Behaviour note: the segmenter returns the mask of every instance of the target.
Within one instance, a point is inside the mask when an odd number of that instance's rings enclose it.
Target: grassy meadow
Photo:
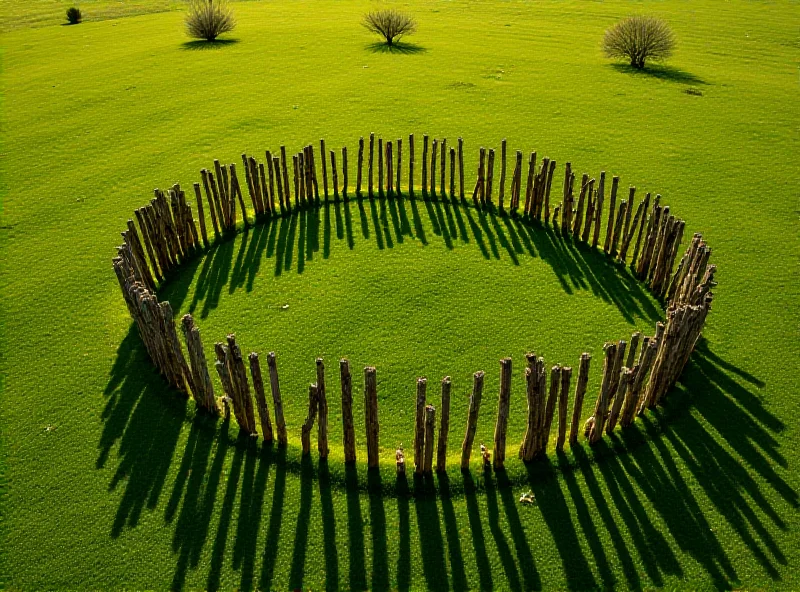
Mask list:
[[[239,27],[212,48],[185,38],[179,2],[155,0],[83,2],[84,24],[61,26],[67,2],[9,0],[0,7],[0,197],[0,588],[17,589],[597,589],[796,589],[798,559],[797,407],[800,395],[794,364],[798,331],[797,132],[800,13],[795,2],[740,2],[414,1],[397,5],[415,14],[421,26],[401,51],[383,52],[358,21],[375,3],[330,1],[235,3]],[[558,160],[554,193],[559,192],[566,160],[580,173],[620,175],[621,187],[656,193],[688,224],[684,242],[699,230],[713,248],[719,283],[704,337],[665,406],[594,449],[584,445],[527,470],[514,456],[524,428],[523,353],[533,349],[551,363],[577,365],[582,350],[594,354],[586,416],[598,388],[603,342],[651,330],[664,311],[627,272],[597,254],[510,219],[443,202],[367,200],[329,206],[243,231],[187,264],[160,291],[178,313],[193,312],[207,348],[233,330],[244,351],[277,352],[290,435],[288,450],[246,446],[231,426],[200,416],[156,375],[129,317],[110,263],[126,220],[160,187],[199,181],[199,168],[285,145],[290,152],[324,137],[330,149],[348,145],[353,187],[357,139],[372,132],[390,140],[416,133],[419,160],[422,134],[465,140],[467,170],[474,168],[478,146],[535,151]],[[486,369],[487,380],[477,441],[491,441],[501,356],[515,363],[507,476],[453,470],[432,485],[394,481],[393,448],[404,442],[410,460],[415,377],[425,375],[434,405],[442,375],[454,377],[450,455],[454,465],[463,434],[471,372]],[[357,426],[363,426],[361,367],[377,365],[384,469],[376,475],[341,466],[337,359],[352,359]],[[672,25],[679,48],[667,64],[636,73],[601,56],[602,31],[631,12],[659,15]],[[318,354],[328,362],[332,452],[329,467],[299,457],[299,431]],[[536,494],[536,506],[517,503],[526,490]]]

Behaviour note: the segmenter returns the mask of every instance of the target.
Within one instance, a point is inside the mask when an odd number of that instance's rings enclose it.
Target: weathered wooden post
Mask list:
[[[273,434],[268,407],[266,399],[258,355],[255,351],[249,354],[250,370],[254,388],[259,418],[262,430],[263,439],[265,443],[271,443],[273,440]]]
[[[586,427],[588,431],[587,436],[591,445],[595,444],[601,439],[606,419],[606,415],[610,398],[610,389],[613,382],[614,369],[617,358],[617,344],[612,342],[604,344],[604,360],[602,381],[600,391],[595,405],[595,409],[593,414],[587,422]]]
[[[393,152],[393,145],[391,141],[386,141],[386,153],[387,175],[387,194],[390,198],[394,195],[393,182],[394,175],[393,174],[393,165],[394,161]]]
[[[413,197],[414,194],[414,165],[415,161],[414,156],[414,133],[409,134],[409,175],[408,194]]]
[[[191,315],[187,314],[182,317],[182,329],[184,334],[191,367],[194,388],[192,393],[197,403],[201,408],[214,415],[219,414],[216,404],[213,386],[208,370],[205,354],[199,330],[195,324]]]
[[[330,154],[331,169],[333,186],[333,192],[334,198],[338,201],[339,196],[338,179],[338,174],[336,162],[336,158],[335,151],[331,149]]]
[[[478,421],[483,389],[484,375],[483,371],[474,372],[473,391],[469,402],[468,419],[465,437],[462,446],[461,467],[462,471],[468,471],[470,458]]]
[[[630,386],[633,375],[633,370],[626,367],[621,367],[621,375],[606,426],[606,434],[610,435],[615,427],[627,392]]]
[[[202,196],[199,183],[194,183],[193,186],[196,197],[198,217],[203,243],[205,248],[208,248],[208,241],[203,207]]]
[[[500,393],[498,403],[498,409],[494,435],[494,456],[493,465],[495,470],[504,470],[506,439],[511,390],[511,379],[512,363],[511,358],[505,358],[500,361],[501,366],[500,387]]]
[[[342,195],[345,202],[348,198],[348,171],[347,148],[342,146],[342,166],[343,186]]]
[[[420,475],[423,470],[423,459],[425,439],[425,416],[427,379],[423,377],[417,379],[416,400],[415,427],[413,446],[414,448],[414,456],[415,472]]]
[[[598,185],[597,196],[594,210],[594,230],[592,240],[592,248],[597,248],[599,239],[602,219],[602,211],[604,200],[605,171],[601,171]]]
[[[316,358],[316,364],[317,386],[318,412],[318,449],[320,458],[327,458],[329,453],[328,438],[328,406],[325,387],[324,366],[323,358]]]
[[[494,169],[495,153],[494,149],[490,149],[488,153],[486,181],[485,200],[486,204],[491,204],[492,188]]]
[[[459,197],[462,201],[465,199],[464,188],[464,171],[463,148],[463,138],[459,136],[458,141],[458,149],[459,171]]]
[[[359,138],[359,145],[357,161],[357,179],[356,194],[359,199],[362,195],[362,176],[363,162],[364,144],[364,140],[363,136]]]
[[[369,148],[368,171],[368,195],[371,199],[374,195],[373,186],[374,173],[373,172],[374,159],[375,137],[375,133],[370,133]]]
[[[285,199],[287,210],[291,210],[291,194],[289,184],[289,179],[286,153],[285,146],[280,146],[281,156],[281,166],[283,182],[283,185],[285,193]]]
[[[567,420],[568,400],[568,396],[572,371],[572,367],[563,367],[561,374],[561,389],[558,402],[558,419],[559,423],[558,428],[556,448],[558,452],[562,453],[566,437]]]
[[[499,210],[503,210],[503,204],[505,188],[506,179],[507,157],[507,142],[505,138],[501,142],[501,172],[498,199],[498,206]]]
[[[326,202],[329,196],[328,189],[328,182],[326,162],[325,156],[326,156],[325,142],[324,139],[320,139],[320,153],[322,164],[323,188],[324,195]]]
[[[446,459],[449,427],[451,380],[447,375],[442,381],[441,396],[441,414],[439,434],[437,449],[437,463],[436,470],[441,473],[446,471]]]
[[[528,173],[524,206],[523,207],[523,211],[525,215],[529,215],[531,208],[531,202],[534,179],[536,174],[535,170],[537,157],[537,153],[535,151],[530,153],[528,167]]]
[[[396,176],[395,191],[398,196],[402,195],[401,186],[401,176],[402,154],[402,139],[398,138],[396,142],[397,150]]]
[[[379,433],[376,376],[376,371],[374,367],[365,367],[365,415],[368,464],[368,468],[377,468],[379,461],[378,447],[379,445]]]
[[[619,176],[612,176],[612,184],[609,205],[609,213],[604,247],[604,251],[607,255],[610,254],[611,242],[614,230],[615,218],[616,197],[619,181]]]
[[[385,182],[384,173],[384,149],[383,142],[382,138],[378,138],[378,193],[381,198],[384,196],[384,186]]]
[[[436,171],[437,155],[438,141],[434,138],[432,141],[431,157],[430,168],[430,187],[429,192],[431,196],[436,196]]]
[[[318,392],[317,385],[312,383],[309,387],[309,396],[307,416],[301,428],[301,437],[302,453],[304,456],[310,454],[310,434],[316,417],[318,406]]]
[[[590,353],[582,353],[580,360],[578,379],[576,385],[575,396],[572,419],[571,423],[569,441],[570,445],[573,446],[577,443],[582,407],[587,387],[588,382],[591,357]]]
[[[545,456],[550,434],[561,380],[562,367],[557,364],[551,368],[549,391],[544,414],[543,427],[541,437],[541,447],[539,453]]]
[[[427,197],[428,193],[428,161],[428,145],[429,139],[427,134],[423,134],[423,145],[422,168],[422,191],[423,197]]]
[[[425,423],[424,438],[425,440],[423,474],[432,474],[432,464],[434,448],[435,418],[435,408],[431,405],[427,405],[425,408]]]
[[[447,155],[446,142],[446,138],[441,139],[440,151],[441,155],[440,160],[440,185],[439,190],[444,197],[446,190],[446,161]]]
[[[450,176],[449,195],[451,200],[455,200],[455,185],[456,155],[455,148],[450,146]]]
[[[352,406],[352,379],[350,371],[349,362],[347,359],[340,359],[340,372],[342,395],[343,437],[343,444],[346,463],[351,463],[356,461],[355,435]]]
[[[287,434],[281,398],[275,352],[269,352],[267,359],[270,378],[270,383],[275,413],[275,419],[278,441],[282,445],[287,445]]]

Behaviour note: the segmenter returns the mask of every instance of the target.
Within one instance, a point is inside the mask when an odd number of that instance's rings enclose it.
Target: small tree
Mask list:
[[[655,17],[639,16],[632,16],[618,23],[604,33],[603,49],[607,57],[629,59],[632,67],[639,69],[643,69],[646,60],[661,60],[670,56],[675,46],[674,36],[667,23]]]
[[[232,9],[228,5],[227,0],[189,0],[189,10],[186,16],[186,24],[187,34],[193,38],[213,41],[221,34],[232,31],[236,24]]]
[[[69,23],[74,25],[80,23],[82,19],[82,15],[80,10],[76,7],[72,7],[66,10],[66,17]]]
[[[381,35],[389,46],[392,46],[395,40],[399,40],[402,36],[411,34],[415,32],[417,27],[416,22],[412,16],[398,11],[394,9],[388,9],[369,13],[364,16],[363,26],[371,32]]]

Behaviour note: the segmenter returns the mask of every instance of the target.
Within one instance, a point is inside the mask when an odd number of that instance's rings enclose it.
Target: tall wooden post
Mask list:
[[[396,175],[395,191],[398,196],[402,195],[401,186],[401,176],[402,154],[402,139],[398,138],[396,142],[397,150]]]
[[[259,418],[262,430],[263,439],[265,443],[269,443],[273,441],[273,434],[268,407],[266,399],[258,355],[255,351],[249,354],[250,370],[254,388]]]
[[[415,162],[414,155],[414,133],[409,134],[409,175],[408,194],[413,197],[414,191],[414,166]]]
[[[458,150],[459,172],[459,197],[462,201],[465,199],[464,188],[464,170],[463,147],[463,138],[459,137],[458,140]]]
[[[364,138],[360,136],[359,141],[359,145],[357,161],[357,177],[356,194],[359,199],[362,195],[362,174],[363,164],[364,142]]]
[[[368,468],[378,468],[379,456],[378,452],[379,440],[378,410],[377,399],[376,371],[374,367],[365,367],[365,415],[368,464]]]
[[[316,417],[318,406],[318,392],[317,385],[312,383],[309,387],[309,396],[307,416],[301,428],[301,437],[302,453],[304,456],[310,454],[310,434]]]
[[[494,454],[493,465],[495,470],[504,470],[507,426],[510,402],[511,388],[512,363],[511,358],[505,358],[501,360],[500,393],[498,403],[498,410],[494,436]]]
[[[320,139],[320,155],[322,163],[323,189],[325,199],[327,200],[329,196],[328,187],[328,182],[326,162],[326,154],[325,143],[324,139]]]
[[[437,464],[436,468],[437,472],[442,472],[446,471],[446,461],[449,427],[451,380],[448,375],[442,380],[441,397],[441,414],[439,434],[437,449]]]
[[[273,404],[275,415],[275,420],[279,445],[287,445],[287,434],[281,398],[275,352],[270,352],[267,359],[270,378],[270,383],[273,400]]]
[[[369,148],[368,169],[368,195],[371,199],[374,195],[373,187],[374,173],[373,169],[374,161],[375,134],[370,132]]]
[[[429,139],[427,134],[423,134],[423,145],[422,168],[422,191],[423,197],[427,197],[428,193],[428,143]]]
[[[569,441],[570,445],[574,446],[577,442],[583,403],[587,387],[588,382],[591,357],[590,353],[582,353],[580,360],[579,371],[574,398],[573,412],[570,430]]]
[[[340,359],[340,372],[342,395],[343,437],[343,444],[346,463],[351,463],[356,461],[355,435],[352,406],[352,379],[350,371],[349,362],[347,359]]]
[[[322,358],[316,358],[316,364],[317,386],[318,408],[318,449],[320,458],[327,458],[329,453],[328,440],[328,406],[326,394],[324,370],[324,363]]]
[[[427,379],[423,377],[417,379],[416,398],[415,429],[413,445],[414,451],[414,456],[415,472],[420,475],[423,470],[423,460],[425,437],[425,415]]]
[[[572,367],[563,367],[561,374],[561,389],[558,402],[558,422],[559,420],[556,448],[558,452],[562,453],[566,437],[568,402],[568,396],[572,371]]]
[[[473,444],[476,431],[482,397],[484,375],[483,371],[474,372],[473,383],[473,389],[469,403],[468,418],[466,432],[462,445],[461,468],[463,472],[469,470],[469,463]]]
[[[507,158],[507,143],[505,137],[501,142],[501,172],[498,199],[498,206],[499,210],[503,210],[503,204],[506,180]]]
[[[425,445],[424,449],[423,474],[432,474],[432,464],[434,448],[435,418],[435,408],[431,405],[427,405],[425,408],[425,428],[424,433]]]

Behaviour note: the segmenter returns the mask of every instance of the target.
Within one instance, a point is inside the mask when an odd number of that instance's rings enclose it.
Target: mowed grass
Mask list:
[[[237,42],[203,52],[184,42],[181,12],[10,31],[3,35],[3,207],[0,288],[3,326],[1,422],[6,495],[2,503],[3,573],[8,588],[477,588],[797,588],[796,381],[791,369],[798,323],[795,184],[798,15],[792,3],[637,3],[635,11],[660,15],[673,24],[680,46],[670,65],[639,75],[607,63],[598,50],[603,29],[634,9],[626,3],[408,2],[421,23],[414,53],[377,53],[357,20],[370,4],[325,2],[237,4]],[[325,136],[330,147],[351,147],[370,130],[392,139],[413,133],[464,139],[472,165],[479,145],[534,150],[596,175],[602,169],[663,199],[714,247],[720,283],[704,340],[665,408],[596,451],[582,448],[535,470],[529,480],[517,462],[512,486],[474,471],[468,481],[455,472],[428,497],[408,497],[387,471],[375,480],[299,461],[296,453],[249,449],[235,441],[235,431],[197,416],[156,377],[132,328],[109,264],[125,221],[160,186],[197,181],[200,167],[285,144],[292,150]],[[615,273],[599,256],[570,250],[560,272],[538,243],[518,251],[502,219],[507,249],[490,219],[497,252],[484,256],[474,236],[464,243],[457,225],[450,250],[420,201],[420,218],[429,240],[424,247],[413,226],[400,244],[390,213],[377,212],[383,250],[367,203],[368,240],[352,203],[353,250],[331,210],[331,249],[325,260],[325,211],[320,215],[319,249],[310,261],[298,238],[291,263],[278,277],[265,226],[219,246],[211,258],[196,261],[168,287],[183,311],[195,307],[207,346],[234,329],[246,351],[275,349],[297,419],[315,355],[323,354],[333,372],[339,355],[352,356],[358,394],[363,363],[378,365],[388,436],[408,438],[413,378],[428,374],[434,394],[443,373],[454,377],[453,445],[459,442],[470,373],[482,367],[495,382],[486,391],[481,434],[491,435],[499,354],[515,356],[514,423],[522,420],[521,353],[540,348],[547,361],[576,364],[581,350],[592,350],[597,373],[601,341],[653,326],[647,297],[634,299],[641,311],[627,319],[618,299],[631,298],[631,284],[615,299],[596,277]],[[217,260],[231,275],[212,283],[215,299],[197,288]],[[244,263],[253,241],[265,241],[264,255]],[[378,320],[355,318],[359,298]],[[519,494],[531,488],[538,505],[518,505]],[[369,279],[382,289],[378,299],[370,293]],[[353,331],[331,327],[353,319]],[[407,343],[418,332],[421,346]]]

